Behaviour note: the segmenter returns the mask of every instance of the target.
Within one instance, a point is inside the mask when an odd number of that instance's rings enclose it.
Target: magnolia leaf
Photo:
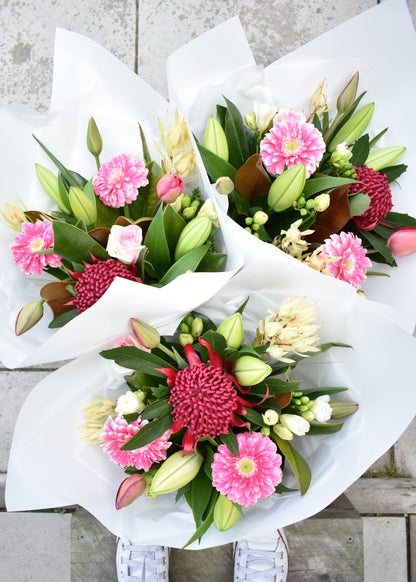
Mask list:
[[[333,190],[329,193],[330,197],[330,205],[326,211],[316,214],[316,219],[312,226],[314,233],[304,238],[309,242],[321,244],[327,238],[331,235],[340,231],[350,219],[350,215],[348,199],[348,185],[343,185]]]
[[[284,393],[278,394],[274,396],[274,399],[278,406],[282,409],[289,405],[292,399],[292,392],[288,392]]]
[[[115,224],[123,209],[118,208],[114,208],[106,205],[96,196],[96,204],[97,212],[96,227],[104,227],[111,228],[112,225]]]
[[[247,160],[239,169],[236,174],[235,185],[236,188],[240,194],[249,200],[252,200],[253,196],[264,194],[267,194],[271,185],[271,181],[268,175],[264,169],[261,162],[261,156],[258,154],[254,154],[247,159]]]
[[[302,496],[306,493],[309,488],[311,480],[311,471],[305,460],[292,446],[288,441],[282,439],[275,434],[273,435],[281,452],[285,457],[289,463],[293,471],[298,483],[300,492]]]
[[[121,450],[134,450],[145,446],[163,435],[173,424],[173,419],[169,411],[160,416],[159,418],[150,422],[144,426],[128,441],[121,447]]]
[[[78,263],[91,263],[92,259],[91,255],[97,259],[105,260],[109,258],[107,251],[97,242],[81,229],[67,223],[53,220],[54,244],[54,250],[56,254],[73,262]]]
[[[40,297],[46,301],[53,312],[55,318],[63,313],[74,310],[74,305],[68,305],[68,302],[72,300],[73,296],[67,289],[68,285],[68,281],[54,281],[43,286],[40,291]]]
[[[105,247],[106,249],[108,240],[110,233],[110,229],[105,227],[99,227],[88,232],[88,235],[101,245],[104,249]]]

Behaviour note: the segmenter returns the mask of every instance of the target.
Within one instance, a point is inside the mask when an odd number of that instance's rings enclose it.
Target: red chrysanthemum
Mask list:
[[[183,428],[187,429],[183,438],[184,454],[188,454],[195,446],[199,438],[206,436],[214,437],[219,435],[228,433],[232,425],[241,427],[250,425],[238,418],[235,414],[245,414],[245,406],[254,406],[239,396],[238,390],[246,394],[250,389],[243,390],[232,375],[225,369],[220,355],[212,349],[207,341],[199,338],[199,342],[207,348],[209,356],[209,364],[203,364],[190,343],[185,346],[185,355],[190,365],[184,369],[178,371],[171,368],[165,368],[159,369],[168,377],[168,384],[172,387],[169,401],[173,406],[172,414],[174,421],[171,429],[172,433],[177,432]]]
[[[140,278],[136,277],[127,266],[113,259],[104,260],[104,261],[94,259],[94,262],[85,266],[83,273],[79,274],[72,273],[77,280],[75,287],[75,299],[69,303],[76,307],[80,313],[92,306],[107,290],[115,278],[118,277],[138,282],[142,282]]]
[[[362,167],[355,167],[356,179],[360,182],[349,185],[349,193],[352,194],[362,191],[371,198],[370,207],[362,215],[352,217],[355,223],[361,230],[372,230],[378,223],[384,219],[393,206],[390,187],[385,175],[365,165]]]

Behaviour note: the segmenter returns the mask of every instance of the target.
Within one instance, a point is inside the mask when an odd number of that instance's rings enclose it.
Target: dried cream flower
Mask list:
[[[106,420],[110,416],[114,417],[116,404],[113,401],[100,397],[95,401],[86,407],[81,411],[85,421],[84,424],[80,429],[80,439],[88,442],[91,444],[98,444],[105,441],[100,437]]]

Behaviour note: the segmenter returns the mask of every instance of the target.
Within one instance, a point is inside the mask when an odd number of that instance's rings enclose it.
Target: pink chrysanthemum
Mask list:
[[[104,426],[101,436],[106,442],[100,446],[108,453],[111,459],[122,467],[131,466],[148,471],[152,464],[166,459],[166,451],[171,446],[171,442],[169,441],[170,431],[166,431],[163,435],[147,445],[135,450],[121,450],[121,447],[128,441],[144,426],[149,422],[146,420],[142,420],[140,416],[133,423],[128,423],[120,413],[115,419],[110,416]]]
[[[332,234],[329,239],[326,239],[319,255],[325,259],[324,269],[336,278],[349,283],[358,289],[362,281],[366,279],[366,273],[367,267],[371,266],[371,262],[366,255],[366,249],[362,247],[361,239],[350,233],[341,232],[340,234]]]
[[[262,140],[260,144],[260,154],[264,164],[269,173],[273,175],[279,175],[284,171],[285,167],[289,168],[300,163],[304,163],[306,167],[306,176],[309,177],[316,169],[325,151],[325,144],[321,133],[313,124],[294,119],[289,118],[281,122],[275,124]]]
[[[385,174],[384,174],[364,165],[363,167],[355,167],[356,179],[360,181],[349,185],[349,193],[352,194],[361,191],[370,197],[370,205],[363,215],[352,217],[355,223],[361,230],[371,230],[376,226],[378,222],[383,220],[392,208],[392,198],[390,186]]]
[[[148,184],[147,174],[148,170],[142,160],[130,154],[121,154],[113,158],[101,166],[94,180],[94,190],[96,194],[105,205],[116,208],[122,207],[136,200],[138,193],[137,189]]]
[[[52,249],[54,244],[52,224],[49,220],[42,221],[38,220],[34,223],[28,222],[23,222],[21,226],[22,230],[16,237],[14,242],[11,247],[14,262],[27,274],[37,274],[41,275],[44,269],[49,266],[54,267],[62,266],[61,257],[56,254],[37,254],[37,250]]]
[[[245,432],[236,435],[239,449],[238,455],[234,456],[224,444],[220,445],[214,456],[214,460],[212,464],[212,479],[213,485],[221,494],[226,495],[230,500],[243,506],[255,504],[259,498],[266,498],[274,492],[275,488],[282,480],[281,457],[277,452],[277,447],[271,439],[256,432],[251,433]]]

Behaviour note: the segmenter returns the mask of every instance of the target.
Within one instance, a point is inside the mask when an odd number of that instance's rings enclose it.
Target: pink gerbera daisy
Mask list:
[[[324,269],[336,278],[349,283],[358,289],[362,281],[366,279],[366,273],[367,267],[371,266],[371,262],[366,255],[366,249],[362,247],[362,241],[352,233],[341,232],[340,234],[332,234],[330,238],[325,240],[319,256],[323,257],[325,261]]]
[[[256,432],[250,433],[246,432],[237,434],[239,451],[237,456],[233,455],[225,445],[220,445],[214,456],[214,461],[211,466],[213,486],[222,494],[227,496],[230,500],[243,506],[255,504],[259,498],[266,498],[274,492],[275,488],[282,480],[281,457],[277,452],[277,447],[271,439]]]
[[[111,159],[100,167],[94,180],[94,190],[96,194],[105,205],[116,208],[121,207],[134,201],[138,195],[138,188],[146,185],[149,183],[147,178],[148,170],[141,159],[130,154],[121,154]]]
[[[170,435],[170,431],[166,431],[163,435],[147,445],[134,450],[121,450],[121,447],[128,441],[144,426],[149,422],[146,420],[142,420],[140,416],[134,422],[128,423],[120,413],[115,419],[110,416],[104,426],[101,436],[106,442],[100,446],[108,453],[111,459],[122,467],[131,466],[148,471],[152,464],[166,459],[166,450],[172,445],[168,439]]]
[[[304,163],[306,167],[306,177],[308,178],[316,169],[325,151],[325,144],[321,133],[313,124],[290,118],[275,124],[262,140],[260,144],[260,154],[264,164],[269,173],[273,175],[279,175],[284,171],[285,167],[289,168],[300,163]]]
[[[38,220],[34,223],[26,221],[21,224],[22,231],[16,237],[14,242],[11,247],[14,262],[27,274],[37,274],[41,275],[44,269],[49,266],[54,267],[62,266],[61,257],[54,253],[50,254],[38,254],[39,250],[52,249],[54,244],[52,224],[49,220],[42,221]]]

